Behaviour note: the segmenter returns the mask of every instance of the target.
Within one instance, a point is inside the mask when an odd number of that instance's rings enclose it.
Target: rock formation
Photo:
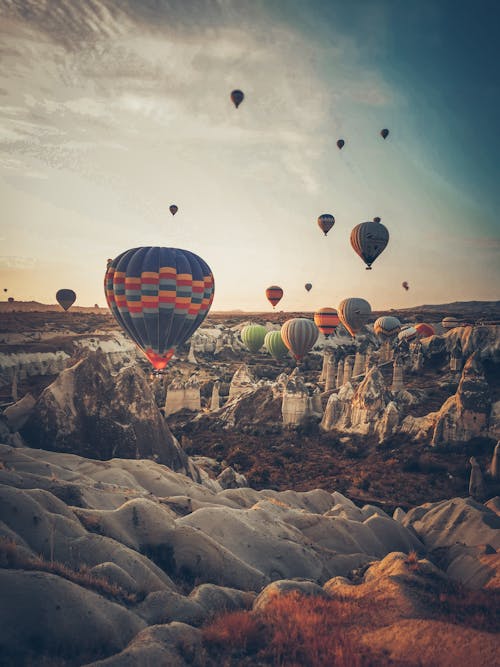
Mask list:
[[[338,363],[337,370],[336,387],[338,388],[342,387],[343,383],[344,371],[344,358],[340,359]]]
[[[242,364],[235,373],[231,381],[229,392],[229,401],[249,390],[255,389],[257,383],[257,379],[254,374],[246,364]]]
[[[404,361],[403,357],[399,354],[394,356],[393,367],[393,379],[391,387],[391,391],[394,393],[398,393],[404,391],[404,371],[403,373],[404,365]]]
[[[317,392],[311,396],[309,390],[304,383],[297,368],[291,374],[286,383],[283,391],[282,408],[282,417],[284,426],[297,426],[305,422],[312,417],[321,417],[322,413],[321,402],[319,392]]]
[[[201,410],[200,384],[195,374],[185,381],[179,379],[173,380],[169,386],[167,392],[165,407],[165,413],[167,416],[184,409],[195,411]]]
[[[210,403],[210,411],[217,411],[220,407],[220,381],[215,381],[213,385],[211,398]]]
[[[490,475],[492,479],[496,481],[500,481],[500,442],[496,443],[490,467]]]
[[[115,375],[111,372],[105,355],[98,350],[61,373],[55,381],[43,391],[21,432],[26,441],[34,447],[81,455],[99,459],[108,459],[119,456],[125,458],[152,458],[175,469],[187,470],[187,458],[168,428],[157,406],[144,373],[136,366],[125,367]]]

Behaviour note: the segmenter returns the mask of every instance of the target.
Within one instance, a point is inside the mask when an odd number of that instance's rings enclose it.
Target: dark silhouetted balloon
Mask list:
[[[402,286],[407,292],[409,289],[409,283],[407,281],[403,281],[405,282],[402,282]]]
[[[384,140],[388,137],[389,133],[389,130],[385,128],[380,131],[380,134]]]
[[[281,287],[277,286],[271,286],[266,289],[265,293],[268,300],[272,305],[274,309],[277,304],[283,296],[283,291]]]
[[[231,93],[231,99],[236,108],[238,108],[244,98],[244,93],[240,90],[233,90]]]
[[[9,303],[13,303],[14,302],[14,298],[12,297],[8,297],[8,301]]]
[[[335,332],[335,330],[339,323],[339,317],[336,309],[328,307],[318,309],[314,314],[314,321],[320,332],[327,338]]]
[[[169,209],[173,217],[177,212],[178,210],[178,208],[175,204],[171,204],[173,205],[170,205]]]
[[[72,305],[76,299],[76,294],[73,290],[69,289],[60,289],[56,294],[56,299],[59,304],[66,312]]]
[[[344,147],[345,143],[346,142],[342,139],[339,139],[337,142],[337,146],[340,150],[341,149]]]
[[[325,213],[319,216],[317,221],[320,228],[323,232],[325,236],[326,236],[335,223],[335,219],[333,215]]]
[[[7,288],[3,288],[3,291],[6,292],[9,290]]]
[[[311,350],[317,339],[319,334],[319,330],[312,320],[305,318],[293,318],[285,322],[282,327],[281,332],[282,339],[286,346],[292,353],[297,362],[300,363],[305,355]]]
[[[310,283],[306,283],[305,286],[306,291],[309,292],[312,288],[312,284]]]
[[[165,368],[177,348],[189,339],[206,317],[212,303],[214,294],[214,279],[210,268],[202,258],[187,250],[163,247],[140,247],[125,251],[116,257],[107,268],[105,279],[105,294],[108,305],[116,320],[143,352],[156,370]]]
[[[353,337],[362,329],[371,313],[371,306],[364,298],[346,298],[338,305],[338,313],[340,321]]]
[[[361,257],[367,266],[367,270],[371,270],[371,266],[374,261],[383,251],[387,245],[389,240],[389,233],[386,227],[380,223],[380,219],[369,222],[360,223],[352,230],[350,238],[351,244],[356,253]]]

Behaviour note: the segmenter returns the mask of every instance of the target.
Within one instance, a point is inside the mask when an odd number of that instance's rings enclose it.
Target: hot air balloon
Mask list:
[[[335,219],[333,215],[326,213],[319,216],[317,221],[320,228],[324,233],[325,237],[326,236],[335,223]]]
[[[288,354],[288,349],[283,341],[280,331],[270,331],[266,333],[264,340],[264,345],[273,358],[278,361],[283,358]]]
[[[314,321],[320,332],[327,338],[335,332],[335,330],[339,323],[339,317],[336,309],[328,307],[325,307],[318,310],[314,313]]]
[[[418,335],[415,326],[407,326],[402,329],[398,335],[398,340],[401,341],[405,340],[405,341],[409,342],[416,339]]]
[[[13,303],[14,302],[14,298],[12,297],[8,297],[8,301],[9,303]]]
[[[285,322],[281,329],[281,336],[286,346],[292,353],[297,362],[300,363],[305,355],[311,350],[317,339],[319,334],[319,330],[312,320],[305,318],[293,318]]]
[[[3,291],[6,292],[9,290],[7,288],[3,288]]]
[[[339,139],[337,142],[337,147],[340,149],[342,149],[345,144],[345,141],[343,139]]]
[[[409,289],[409,285],[407,281],[403,281],[405,282],[402,282],[402,286],[405,290],[406,291],[410,290]]]
[[[72,305],[76,299],[76,294],[73,290],[69,289],[59,289],[56,294],[56,299],[59,304],[66,312]]]
[[[114,259],[106,271],[105,280],[105,294],[108,305],[116,320],[142,351],[157,371],[164,369],[175,352],[176,348],[184,343],[196,330],[208,314],[214,295],[214,280],[212,272],[204,260],[188,250],[163,247],[139,247],[123,252]]]
[[[169,206],[169,210],[173,216],[177,213],[178,209],[178,207],[174,204],[173,204]]]
[[[346,298],[338,305],[338,313],[340,321],[353,337],[362,329],[371,313],[371,306],[365,299],[359,298]]]
[[[281,287],[277,286],[271,286],[266,289],[265,293],[268,300],[272,305],[274,309],[277,304],[281,299],[283,295],[283,291]]]
[[[236,90],[238,89],[232,91],[230,96],[232,101],[236,108],[238,108],[244,98],[244,93],[240,90]]]
[[[312,284],[310,283],[306,283],[305,286],[306,291],[309,292],[312,288]]]
[[[357,225],[351,232],[350,240],[352,246],[355,251],[363,260],[367,266],[367,270],[371,270],[371,266],[374,261],[383,251],[387,245],[389,240],[389,233],[386,227],[380,223],[380,218],[376,218],[371,222],[364,222]]]
[[[374,333],[379,336],[383,338],[391,338],[399,333],[401,329],[401,323],[399,319],[393,316],[382,316],[377,319],[374,324]]]
[[[430,325],[425,323],[419,323],[415,325],[415,328],[417,332],[419,338],[425,338],[431,336],[435,334],[434,328]]]
[[[461,326],[462,324],[457,318],[453,317],[445,317],[442,321],[442,327],[447,330],[455,328]]]
[[[265,327],[257,324],[248,325],[243,328],[240,335],[243,342],[251,353],[255,353],[262,347],[267,331]]]
[[[389,130],[386,128],[385,128],[380,131],[380,134],[384,140],[388,137],[389,133]]]

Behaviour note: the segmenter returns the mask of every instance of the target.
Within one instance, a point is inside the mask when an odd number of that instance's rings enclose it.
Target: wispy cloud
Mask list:
[[[12,256],[0,256],[0,269],[8,269],[29,270],[33,269],[37,264],[37,259],[32,257]]]

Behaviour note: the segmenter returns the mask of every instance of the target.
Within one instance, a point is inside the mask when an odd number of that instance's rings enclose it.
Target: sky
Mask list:
[[[265,287],[280,284],[285,294],[278,307],[288,311],[335,307],[346,297],[364,297],[377,310],[456,301],[500,299],[500,236],[499,211],[500,4],[491,0],[167,0],[0,0],[0,290],[0,297],[54,303],[58,288],[75,289],[78,305],[105,305],[102,283],[107,260],[132,247],[158,245],[190,249],[207,261],[215,276],[214,310],[266,310]],[[368,272],[349,244],[351,228],[378,215],[391,233],[389,244]],[[332,213],[337,221],[326,239],[315,222],[321,213]],[[236,110],[229,97],[233,88],[243,89],[246,98]],[[391,133],[385,142],[378,132],[386,126]],[[174,218],[167,209],[174,202],[180,209]],[[341,152],[335,145],[340,137],[347,142]]]

